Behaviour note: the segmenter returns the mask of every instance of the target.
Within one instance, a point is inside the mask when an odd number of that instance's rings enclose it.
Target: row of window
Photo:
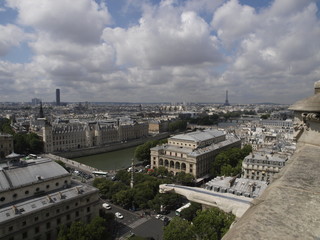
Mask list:
[[[56,214],[59,214],[65,210],[69,210],[70,208],[70,206],[68,205],[64,208],[66,209],[56,209]],[[76,217],[77,219],[80,215],[80,213],[78,210],[74,212],[75,219]],[[71,214],[66,214],[65,216],[67,221],[71,220]],[[56,224],[59,225],[61,224],[61,217],[60,217],[56,219]],[[9,226],[8,228],[8,232],[12,232],[14,230],[14,226]],[[39,216],[35,216],[34,219],[34,221],[35,223],[39,221]],[[90,213],[91,209],[89,205],[86,209],[86,213]],[[26,221],[24,221],[21,223],[21,227],[23,227],[27,225]],[[49,229],[52,223],[48,222],[46,224],[47,229]],[[48,212],[45,214],[46,218],[49,218],[50,216],[50,212]],[[76,201],[75,206],[78,206],[78,202],[77,203]],[[17,231],[19,229],[18,225],[17,227]],[[39,228],[38,226],[37,228]]]
[[[177,142],[172,142],[174,141],[170,142],[169,143],[169,144],[176,145],[185,146],[187,146],[192,147],[190,146],[195,147],[196,147],[196,144],[192,144],[188,143],[190,144],[179,142],[181,143]]]
[[[52,223],[48,222],[46,224],[46,228],[45,239],[47,240],[51,240],[53,236],[52,237],[53,232],[51,230],[50,232],[51,224]],[[23,240],[24,239],[28,239],[29,237],[29,235],[33,235],[30,231],[32,231],[30,228],[29,232],[27,231],[26,231],[21,234]],[[56,229],[56,234],[57,236],[60,230],[59,225],[61,224],[61,220],[59,217],[56,222],[58,226]],[[40,231],[40,227],[38,226],[37,225],[34,229],[34,233],[35,235],[43,232],[44,231]],[[90,222],[91,218],[91,216],[89,213],[86,218],[87,222]],[[68,228],[71,226],[72,222],[69,222],[65,224]],[[41,236],[37,236],[33,239],[37,240],[38,239],[42,239]],[[15,238],[16,237],[12,236],[8,239],[11,240],[15,240]],[[75,219],[76,222],[81,221],[81,220],[82,219],[79,218]],[[17,239],[20,239],[19,235],[18,237],[17,235]],[[69,219],[70,221],[70,216]],[[42,228],[41,230],[43,230]]]
[[[40,192],[45,190],[41,190],[38,186],[35,190],[36,192],[34,193],[38,193]],[[15,192],[12,196],[13,199],[16,199],[18,196],[17,192],[16,194]],[[3,196],[1,197],[0,198],[0,202],[3,202],[7,199]],[[24,194],[27,195],[29,195],[30,191],[29,190],[25,190]],[[49,183],[47,186],[46,184],[46,186],[47,191],[50,187]],[[59,182],[56,182],[55,185],[57,187],[59,186]],[[69,182],[66,180],[65,179],[64,184],[66,184]]]
[[[266,160],[262,160],[250,159],[246,159],[245,162],[248,163],[252,163],[263,164],[274,165],[283,166],[284,164],[283,162]]]

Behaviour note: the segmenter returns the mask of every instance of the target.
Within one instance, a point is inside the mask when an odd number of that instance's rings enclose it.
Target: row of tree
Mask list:
[[[211,169],[210,173],[212,177],[221,176],[236,176],[236,175],[241,173],[243,159],[251,152],[252,152],[252,146],[250,145],[245,145],[242,149],[238,148],[232,148],[222,152],[217,155],[212,163]]]
[[[159,194],[159,185],[166,183],[172,183],[174,179],[168,178],[158,178],[147,174],[139,173],[135,173],[134,184],[133,188],[130,187],[130,173],[124,170],[122,170],[117,173],[115,177],[116,181],[112,181],[104,178],[96,178],[92,184],[100,190],[100,194],[102,198],[108,199],[114,203],[121,206],[126,209],[151,209],[159,212],[162,206],[166,206],[166,210],[171,210],[175,209],[181,205],[182,199],[179,195],[170,193],[166,194]]]
[[[0,132],[1,132],[13,135],[14,145],[14,150],[16,153],[23,154],[35,153],[39,153],[43,152],[43,142],[42,140],[37,134],[33,133],[15,133],[10,125],[10,120],[5,118],[1,118],[3,119],[0,119]]]
[[[143,144],[136,147],[134,154],[134,157],[139,161],[150,161],[150,149],[153,147],[158,146],[156,145],[167,143],[167,139],[163,139],[161,140],[156,140],[148,141]]]
[[[174,217],[169,224],[169,225],[164,228],[164,240],[169,240],[173,239],[178,240],[184,240],[186,239],[191,240],[195,240],[199,239],[204,240],[217,240],[221,239],[226,232],[227,232],[235,218],[233,214],[224,212],[217,208],[212,208],[203,211],[197,210],[192,219],[193,220],[189,220],[178,217]]]
[[[69,228],[65,225],[61,225],[59,231],[58,235],[57,240],[106,240],[113,239],[112,234],[114,230],[114,215],[111,213],[107,214],[104,214],[104,217],[97,217],[93,218],[89,224],[86,224],[80,221],[73,222]]]

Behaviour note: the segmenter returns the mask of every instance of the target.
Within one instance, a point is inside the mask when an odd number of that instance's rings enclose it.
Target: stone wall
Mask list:
[[[153,140],[158,140],[163,139],[169,137],[169,133],[162,133],[157,135],[139,139],[131,140],[126,142],[111,144],[106,146],[100,147],[83,148],[66,152],[55,152],[52,154],[57,155],[66,158],[75,158],[79,157],[86,156],[103,153],[119,150],[136,146],[140,145],[148,141]]]

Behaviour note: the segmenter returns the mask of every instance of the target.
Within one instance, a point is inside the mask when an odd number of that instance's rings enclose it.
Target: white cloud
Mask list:
[[[228,46],[234,42],[240,40],[247,34],[257,28],[258,22],[257,16],[254,8],[247,6],[240,5],[237,0],[231,0],[227,2],[216,11],[215,12],[211,24],[217,32],[218,36],[222,41],[222,42]]]
[[[63,0],[30,0],[26,1],[8,0],[8,6],[17,10],[17,22],[0,26],[0,55],[4,55],[26,41],[33,53],[30,62],[23,64],[0,61],[0,101],[21,100],[29,100],[33,97],[39,97],[47,101],[53,101],[55,88],[60,87],[63,101],[202,101],[223,102],[227,88],[231,102],[292,102],[310,94],[313,82],[320,78],[320,26],[317,7],[314,1],[274,0],[271,5],[258,10],[242,4],[235,0],[225,1],[194,0],[186,1],[162,1],[158,4],[151,5],[149,1],[128,1],[127,10],[131,7],[135,7],[135,14],[141,12],[140,22],[131,21],[128,27],[111,26],[112,18],[107,6],[88,0],[67,1]]]
[[[18,20],[20,24],[32,27],[38,31],[42,31],[48,34],[54,39],[64,39],[83,44],[88,43],[97,43],[100,39],[101,31],[105,26],[107,24],[111,23],[111,17],[105,4],[98,4],[94,1],[88,0],[79,0],[75,1],[69,0],[30,0],[26,1],[14,0],[7,0],[9,7],[18,9],[19,15]]]
[[[0,56],[3,56],[7,54],[11,49],[13,47],[19,46],[24,40],[32,38],[30,34],[23,33],[25,32],[20,28],[14,25],[10,24],[7,25],[0,25]]]
[[[181,12],[175,8],[167,1],[163,1],[158,8],[148,9],[141,18],[138,25],[126,29],[120,28],[105,28],[103,35],[103,39],[114,46],[117,54],[117,64],[122,65],[139,66],[147,68],[158,68],[162,66],[171,66],[195,64],[206,62],[214,62],[219,63],[223,60],[218,50],[216,38],[210,35],[209,25],[200,17],[196,13],[191,11],[185,12]]]

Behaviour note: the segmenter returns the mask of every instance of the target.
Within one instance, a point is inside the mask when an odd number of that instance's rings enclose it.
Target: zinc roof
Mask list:
[[[226,134],[222,131],[216,130],[205,130],[203,131],[198,131],[185,134],[180,134],[173,137],[171,137],[171,140],[175,139],[178,140],[183,140],[197,142],[205,141],[213,138],[225,135]]]
[[[8,167],[3,167],[0,171],[0,192],[6,190],[10,188],[16,188],[25,185],[31,184],[34,182],[45,180],[51,178],[68,174],[68,172],[60,165],[53,161],[49,159],[36,159],[34,160],[27,160],[21,164],[15,165]]]

